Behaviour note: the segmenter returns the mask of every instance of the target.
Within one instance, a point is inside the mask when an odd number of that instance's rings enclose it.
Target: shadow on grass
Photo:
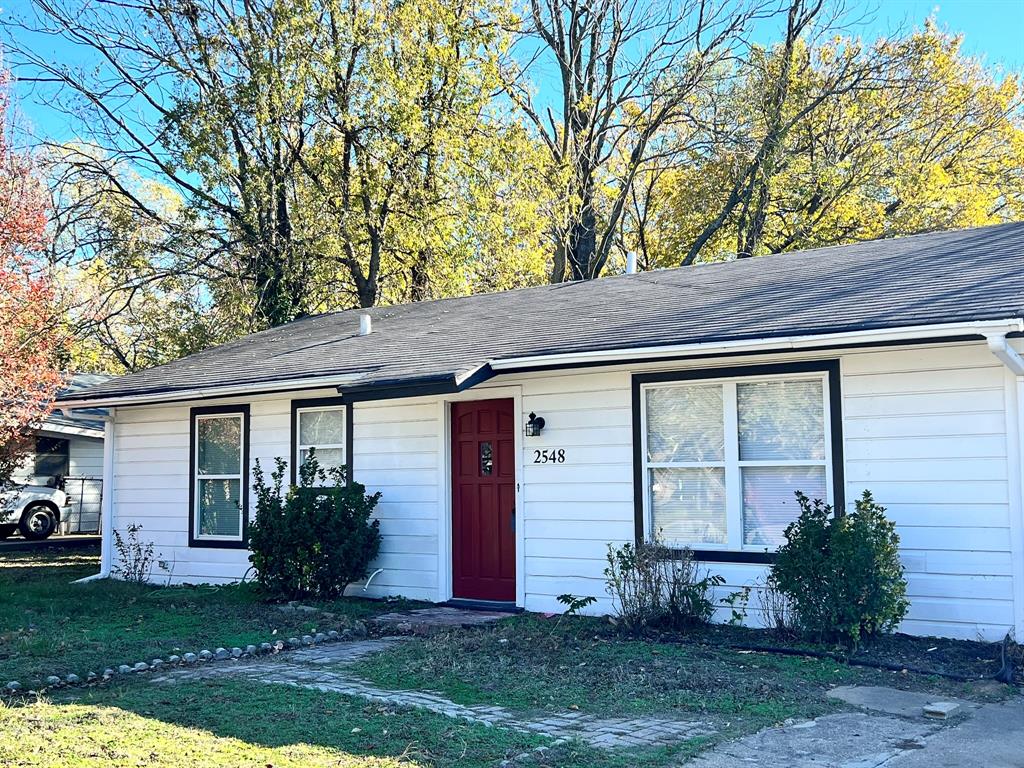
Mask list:
[[[482,726],[423,711],[399,709],[342,695],[280,685],[222,678],[160,686],[140,677],[128,683],[66,692],[54,701],[30,703],[0,711],[0,764],[4,764],[13,741],[48,765],[80,765],[91,755],[105,754],[107,765],[135,765],[142,756],[147,767],[192,765],[216,767],[240,765],[375,767],[405,765],[470,768],[497,765],[519,754],[534,753],[533,766],[569,768],[619,768],[668,765],[691,753],[696,745],[654,749],[603,751],[576,744],[563,745],[535,754],[537,747],[551,746],[551,740],[541,736]]]

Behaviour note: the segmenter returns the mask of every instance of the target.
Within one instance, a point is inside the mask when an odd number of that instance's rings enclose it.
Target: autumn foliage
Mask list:
[[[6,77],[0,72],[0,480],[6,479],[19,460],[25,447],[25,432],[44,417],[61,378],[56,362],[58,343],[54,328],[54,299],[52,287],[46,275],[39,272],[34,260],[46,243],[47,205],[44,187],[35,173],[30,156],[16,151],[11,147]]]

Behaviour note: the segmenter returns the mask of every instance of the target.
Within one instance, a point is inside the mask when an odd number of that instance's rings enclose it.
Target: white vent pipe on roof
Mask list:
[[[372,331],[372,320],[370,314],[361,314],[360,319],[359,336],[365,336],[370,335]]]
[[[627,253],[626,262],[626,274],[635,274],[637,271],[637,256],[635,252],[631,251]]]

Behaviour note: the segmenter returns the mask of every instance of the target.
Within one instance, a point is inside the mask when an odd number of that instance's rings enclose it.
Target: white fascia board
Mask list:
[[[986,337],[990,335],[1024,331],[1024,319],[1012,318],[1003,320],[909,326],[903,328],[870,330],[823,334],[787,336],[735,341],[711,342],[650,347],[636,347],[562,354],[542,355],[492,360],[490,364],[494,371],[503,371],[538,366],[567,365],[605,362],[612,364],[621,360],[655,360],[668,357],[697,357],[711,354],[797,350],[824,346],[833,347],[923,340],[965,336]]]
[[[44,422],[37,431],[67,435],[104,439],[104,431],[90,428],[55,424],[48,422]],[[89,418],[94,421],[103,419],[101,417],[93,415]],[[69,417],[74,418],[72,414],[68,413]]]
[[[355,374],[344,377],[317,377],[205,388],[196,388],[149,394],[118,396],[85,400],[63,400],[56,403],[55,409],[60,410],[80,408],[93,408],[180,402],[254,394],[263,394],[313,388],[334,388],[357,381],[363,375]]]

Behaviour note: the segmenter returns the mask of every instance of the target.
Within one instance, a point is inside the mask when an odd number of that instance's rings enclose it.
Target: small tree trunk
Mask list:
[[[428,300],[429,296],[430,281],[429,272],[429,267],[432,260],[432,251],[429,247],[420,251],[410,269],[410,297],[413,302]]]
[[[574,221],[571,223],[567,238],[569,279],[574,280],[583,280],[595,277],[593,273],[597,247],[597,224],[594,206],[595,191],[592,183],[587,182],[580,192],[581,202]]]

